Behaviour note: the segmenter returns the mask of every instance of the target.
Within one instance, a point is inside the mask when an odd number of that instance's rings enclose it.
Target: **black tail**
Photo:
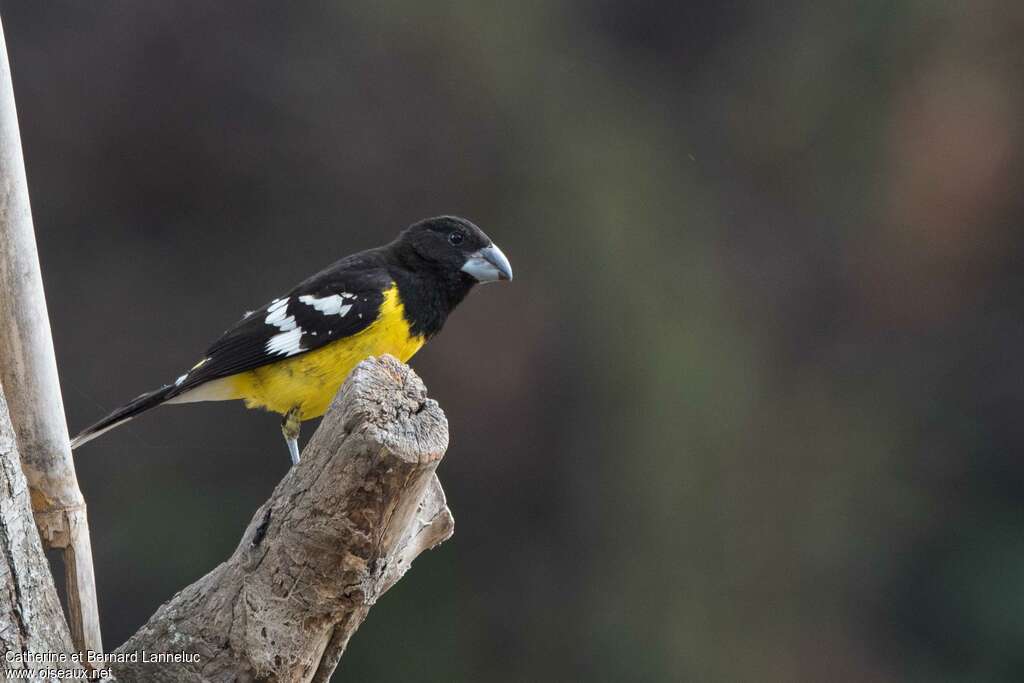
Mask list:
[[[138,415],[161,404],[173,396],[177,387],[172,384],[141,395],[94,424],[86,428],[71,440],[71,448],[74,449],[112,429],[132,419]]]

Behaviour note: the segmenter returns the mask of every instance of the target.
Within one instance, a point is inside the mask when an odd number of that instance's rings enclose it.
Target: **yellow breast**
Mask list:
[[[421,348],[426,339],[411,334],[398,293],[397,287],[393,284],[385,293],[378,317],[372,324],[357,334],[328,344],[317,350],[253,369],[228,378],[236,398],[244,399],[248,408],[262,408],[283,414],[295,407],[300,407],[300,419],[306,420],[318,417],[324,414],[341,385],[355,366],[368,357],[388,353],[405,362]]]

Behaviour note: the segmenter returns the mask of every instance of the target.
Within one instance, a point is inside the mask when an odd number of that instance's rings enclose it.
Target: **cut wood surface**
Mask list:
[[[389,356],[363,361],[349,377],[301,457],[264,505],[257,510],[232,557],[167,602],[117,653],[182,653],[187,661],[172,663],[129,662],[112,665],[119,682],[252,681],[327,682],[349,640],[373,604],[406,572],[414,558],[452,535],[453,520],[435,471],[448,445],[447,420],[436,402],[427,398],[425,386],[410,368]]]

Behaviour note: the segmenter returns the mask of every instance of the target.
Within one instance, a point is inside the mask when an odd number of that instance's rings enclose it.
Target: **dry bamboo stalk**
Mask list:
[[[32,507],[40,534],[46,546],[64,550],[71,632],[78,649],[102,650],[89,532],[84,501],[77,482],[71,453],[36,246],[6,42],[0,24],[0,381],[5,391],[22,464],[30,488]]]

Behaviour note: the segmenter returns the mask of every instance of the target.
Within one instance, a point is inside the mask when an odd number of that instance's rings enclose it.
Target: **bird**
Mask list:
[[[298,442],[302,422],[322,416],[351,370],[367,357],[389,354],[405,363],[444,326],[448,316],[477,284],[514,278],[508,258],[479,227],[463,217],[445,215],[414,222],[388,244],[346,256],[298,284],[287,293],[246,314],[213,343],[199,361],[171,383],[141,395],[80,432],[70,443],[73,450],[159,405],[242,399],[248,409],[263,409],[282,415],[281,428],[293,465],[300,461]]]

